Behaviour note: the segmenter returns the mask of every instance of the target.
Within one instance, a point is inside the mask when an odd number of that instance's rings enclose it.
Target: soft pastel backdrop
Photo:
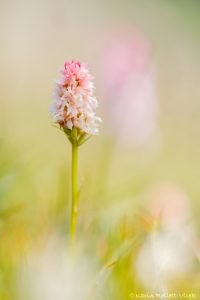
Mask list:
[[[190,213],[186,220],[194,233],[195,263],[189,277],[184,275],[184,281],[189,292],[199,290],[199,265],[200,191],[199,187],[200,169],[200,49],[199,20],[200,2],[196,0],[162,0],[90,1],[46,0],[38,1],[1,1],[0,22],[0,36],[1,41],[0,56],[1,103],[0,118],[1,131],[0,136],[0,260],[1,269],[0,284],[0,300],[16,299],[16,274],[22,259],[46,238],[56,231],[63,237],[67,235],[69,223],[70,203],[70,145],[64,135],[53,127],[48,113],[54,81],[58,76],[59,70],[65,60],[77,59],[87,63],[91,72],[95,76],[96,93],[99,103],[99,113],[104,121],[101,127],[99,136],[91,139],[80,150],[79,180],[81,188],[79,230],[79,235],[84,236],[90,245],[87,250],[96,253],[97,270],[116,259],[110,259],[126,240],[138,236],[143,240],[143,230],[140,219],[146,219],[152,205],[147,203],[161,194],[160,198],[170,202],[172,211],[176,205],[176,196],[181,194],[189,207]],[[150,84],[155,84],[155,101],[148,103],[146,114],[156,105],[154,119],[156,126],[156,133],[143,143],[137,143],[138,137],[130,141],[121,138],[121,129],[126,118],[136,118],[138,114],[127,107],[123,112],[123,99],[137,99],[131,88],[138,81],[144,91],[146,86],[142,79],[133,81],[125,87],[121,97],[122,108],[121,120],[112,115],[115,99],[119,94],[121,87],[116,84],[111,93],[106,88],[105,80],[111,66],[105,64],[109,43],[114,38],[123,45],[125,32],[134,37],[139,36],[139,52],[140,40],[144,39],[148,45],[148,60],[153,69],[147,67],[144,74],[151,74]],[[137,274],[137,267],[131,267],[130,260],[134,259],[129,257],[114,273],[103,299],[129,299],[131,292],[148,289],[143,278]],[[118,231],[126,216],[128,224],[122,236]],[[176,291],[183,289],[182,281],[170,287]],[[131,250],[136,261],[139,248],[138,244]],[[138,127],[137,133],[142,133],[143,127]],[[181,236],[186,233],[183,225]],[[146,60],[146,51],[141,59]],[[189,238],[190,245],[193,238]],[[137,126],[144,125],[139,122]]]

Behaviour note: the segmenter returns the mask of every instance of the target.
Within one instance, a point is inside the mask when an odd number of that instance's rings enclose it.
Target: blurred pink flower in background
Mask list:
[[[177,186],[178,185],[168,183],[158,185],[150,191],[148,196],[149,200],[148,204],[149,210],[154,219],[160,219],[162,226],[168,226],[166,227],[175,226],[180,226],[185,224],[189,222],[191,218],[192,214],[190,204],[190,200],[182,189]]]
[[[108,110],[108,120],[109,124],[107,127],[112,129],[112,133],[116,134],[120,141],[132,143],[136,145],[142,145],[157,135],[157,126],[158,102],[156,87],[155,67],[151,57],[150,47],[147,39],[140,34],[132,30],[126,30],[109,36],[109,40],[104,51],[103,62],[103,70],[102,75],[103,87],[105,87],[106,110]]]

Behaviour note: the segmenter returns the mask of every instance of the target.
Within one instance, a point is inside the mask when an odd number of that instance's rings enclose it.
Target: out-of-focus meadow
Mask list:
[[[0,300],[46,300],[99,299],[106,300],[145,299],[150,295],[157,300],[162,296],[174,299],[200,297],[200,270],[199,266],[200,250],[200,155],[200,34],[200,1],[174,0],[78,1],[59,0],[13,1],[1,1],[0,22],[1,43],[0,54],[1,107],[0,114],[0,279]],[[95,79],[96,93],[99,103],[99,113],[103,119],[99,136],[94,137],[81,147],[79,153],[79,168],[80,202],[77,245],[73,255],[68,250],[68,237],[71,205],[70,174],[71,147],[65,136],[53,126],[47,109],[51,103],[53,85],[65,60],[73,59],[86,62]],[[175,293],[172,298],[168,293]]]

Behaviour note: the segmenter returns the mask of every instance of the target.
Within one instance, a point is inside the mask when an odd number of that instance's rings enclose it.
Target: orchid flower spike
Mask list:
[[[71,61],[69,62],[65,62],[62,70],[61,71],[61,77],[56,83],[53,95],[54,102],[50,108],[50,112],[52,117],[54,121],[67,135],[71,143],[77,143],[77,145],[80,145],[87,140],[90,136],[98,134],[98,126],[102,119],[96,115],[95,110],[98,105],[97,99],[93,95],[94,86],[93,79],[88,70],[86,65],[81,63],[78,61]]]

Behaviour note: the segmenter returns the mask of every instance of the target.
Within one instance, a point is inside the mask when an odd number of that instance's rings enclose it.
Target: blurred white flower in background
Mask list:
[[[149,193],[150,200],[149,205],[149,210],[156,226],[154,226],[142,245],[134,262],[134,268],[140,282],[148,289],[161,292],[166,291],[174,280],[187,277],[190,272],[194,271],[195,261],[197,257],[196,252],[197,238],[194,225],[190,223],[191,213],[188,197],[187,197],[182,190],[174,185],[166,184],[168,185],[161,185],[154,189],[152,193]]]
[[[68,254],[66,244],[56,240],[52,240],[45,249],[30,256],[27,263],[22,268],[20,286],[20,299],[39,300],[53,300],[57,299],[62,300],[72,300],[76,299],[83,300],[88,299],[94,276],[94,267],[89,259],[85,256],[80,255],[80,247],[79,249],[79,253],[75,252],[72,256],[72,253]]]
[[[186,228],[182,228],[182,230],[166,231],[162,231],[155,233],[150,234],[145,241],[138,254],[135,265],[138,279],[146,288],[160,292],[167,289],[169,283],[176,279],[182,278],[189,273],[193,269],[194,265],[194,254],[191,243],[191,232]]]
[[[119,30],[117,34],[110,34],[108,42],[104,51],[102,79],[105,90],[105,97],[106,101],[105,105],[108,112],[107,121],[110,125],[106,126],[111,129],[112,134],[116,135],[119,141],[127,143],[131,143],[137,146],[142,145],[151,140],[156,138],[158,134],[157,122],[158,116],[158,103],[157,88],[155,70],[155,66],[152,60],[150,48],[148,41],[140,34],[132,30],[126,30],[122,32]]]

